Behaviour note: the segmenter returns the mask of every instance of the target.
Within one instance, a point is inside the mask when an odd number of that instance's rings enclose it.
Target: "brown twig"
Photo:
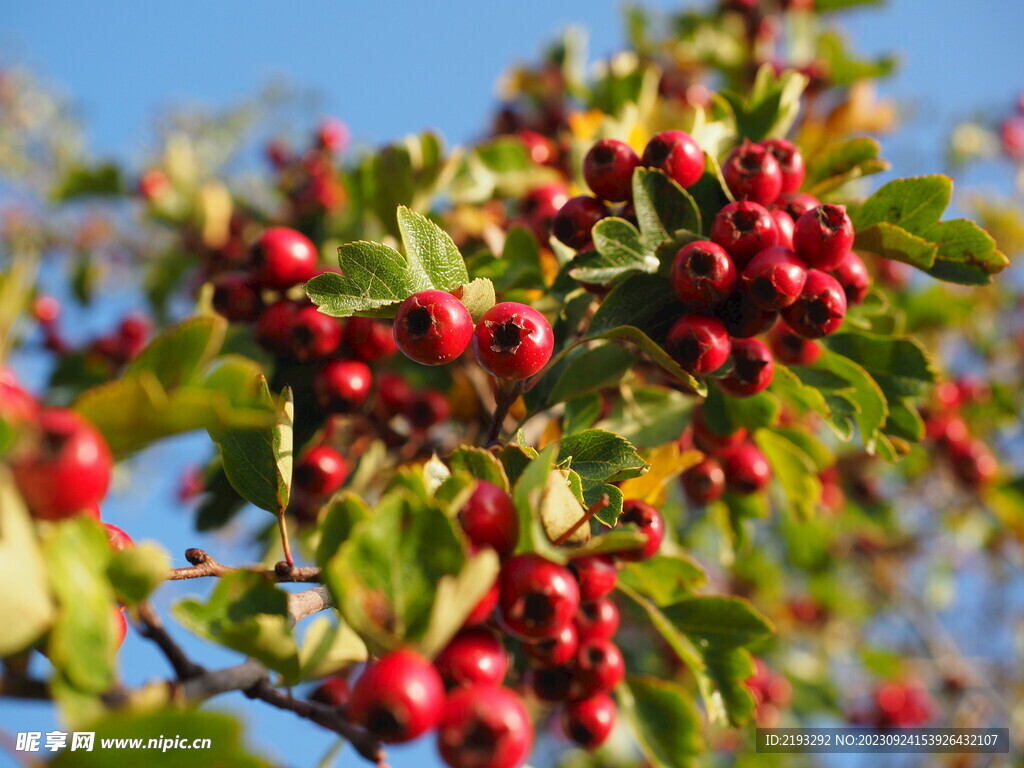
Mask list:
[[[256,566],[244,567],[225,566],[217,561],[204,550],[193,548],[185,551],[185,557],[193,566],[188,567],[172,569],[166,580],[180,580],[209,577],[221,577],[233,572],[244,571],[259,573],[279,583],[319,582],[321,575],[320,569],[315,567],[290,567],[283,561],[271,570]]]
[[[495,406],[484,442],[484,447],[488,448],[498,443],[502,427],[511,407],[522,393],[522,382],[498,379]]]
[[[567,542],[571,536],[585,524],[589,522],[593,517],[610,503],[606,493],[598,502],[588,508],[583,516],[553,542],[554,546],[560,546]]]
[[[140,634],[153,642],[158,646],[170,663],[176,675],[179,680],[188,680],[203,674],[206,670],[201,666],[191,661],[166,630],[159,616],[148,602],[141,602],[137,609],[138,622],[137,627]]]

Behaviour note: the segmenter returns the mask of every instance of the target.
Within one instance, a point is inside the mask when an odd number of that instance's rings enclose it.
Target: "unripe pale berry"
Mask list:
[[[796,221],[793,240],[794,248],[802,260],[810,267],[825,271],[836,269],[852,248],[855,234],[852,222],[844,206],[830,205],[822,205],[803,214]]]
[[[532,554],[524,554],[512,558],[503,565],[499,578],[500,593],[499,602],[503,621],[510,630],[521,637],[531,640],[555,636],[573,620],[579,605],[579,591],[577,583],[568,569]]]
[[[662,171],[684,188],[694,185],[702,176],[705,168],[705,159],[703,151],[693,137],[683,131],[669,130],[657,134],[650,139],[643,153],[642,164]]]
[[[774,359],[768,347],[757,338],[733,340],[732,348],[733,369],[723,378],[718,381],[719,387],[728,394],[734,397],[748,397],[764,390],[770,385],[774,374]]]
[[[512,380],[525,379],[540,371],[551,357],[554,341],[551,326],[543,315],[531,307],[515,302],[503,302],[495,305],[484,314],[477,325],[473,337],[474,352],[480,365],[495,377]]]
[[[765,206],[775,202],[782,190],[782,173],[777,160],[765,147],[745,141],[742,145],[736,148],[729,154],[723,166],[723,175],[729,189],[737,200],[750,200]]]
[[[285,227],[273,227],[266,230],[253,247],[252,256],[252,267],[254,276],[261,286],[279,290],[284,290],[305,282],[312,278],[316,272],[317,252],[312,242],[304,235],[296,230]]]
[[[686,245],[677,252],[672,264],[670,278],[674,290],[681,301],[695,308],[708,308],[724,300],[731,292],[737,280],[737,272],[732,260],[728,254],[721,246],[709,241],[696,241]]]
[[[459,513],[459,520],[464,531],[472,544],[477,547],[492,547],[501,557],[507,557],[514,551],[519,539],[519,526],[518,515],[510,497],[504,490],[486,481],[480,480],[477,484],[472,494]]]
[[[608,201],[619,202],[630,199],[632,195],[631,188],[633,171],[640,163],[640,159],[629,145],[613,139],[602,139],[593,145],[585,156],[583,164],[583,173],[587,184],[597,197]]]
[[[729,337],[725,327],[722,322],[708,315],[690,314],[679,318],[670,329],[666,338],[665,348],[675,361],[687,372],[696,375],[702,375],[713,372],[723,365],[728,358],[730,346]]]
[[[805,282],[807,273],[806,267],[793,251],[776,245],[757,254],[744,269],[741,278],[741,287],[753,304],[763,310],[780,310],[796,302],[799,298]]]
[[[757,253],[778,244],[779,240],[779,230],[770,212],[763,206],[755,202],[745,200],[728,204],[721,209],[713,221],[710,238],[727,251],[741,270]]]
[[[444,689],[440,675],[431,663],[413,650],[404,649],[389,653],[369,665],[355,682],[348,714],[353,722],[365,728],[385,743],[400,743],[412,740],[438,725],[444,700]]]
[[[425,365],[441,365],[457,358],[468,346],[473,334],[473,321],[468,309],[461,301],[451,294],[440,290],[428,290],[412,295],[404,301],[397,312],[393,328],[394,339],[397,346],[408,358]]]
[[[623,502],[622,513],[618,520],[618,524],[625,525],[634,524],[640,533],[644,535],[646,541],[641,548],[623,552],[619,554],[620,559],[632,561],[646,560],[655,556],[660,548],[664,535],[664,520],[660,512],[654,507],[648,503],[637,499],[628,499]]]
[[[818,270],[812,269],[807,272],[807,279],[798,301],[783,311],[783,315],[789,327],[800,336],[810,339],[819,338],[835,332],[841,326],[847,310],[846,296],[840,284],[831,276]]]

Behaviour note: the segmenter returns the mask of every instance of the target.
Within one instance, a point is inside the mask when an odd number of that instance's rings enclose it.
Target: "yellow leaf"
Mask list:
[[[643,500],[655,506],[661,506],[665,500],[667,484],[688,468],[699,462],[703,456],[699,451],[681,452],[677,444],[673,442],[654,449],[643,456],[651,469],[643,476],[625,481],[619,485],[625,498]]]

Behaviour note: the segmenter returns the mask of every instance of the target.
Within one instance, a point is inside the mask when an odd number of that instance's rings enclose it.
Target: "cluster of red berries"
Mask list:
[[[115,329],[88,342],[81,351],[90,364],[95,363],[104,367],[111,376],[137,356],[145,346],[151,332],[151,324],[146,317],[135,313],[124,316]],[[62,333],[60,327],[61,304],[57,298],[46,294],[39,294],[33,303],[32,312],[43,334],[43,344],[46,349],[59,355],[64,355],[72,352],[71,346]]]
[[[1016,113],[1004,119],[1000,125],[999,132],[1003,150],[1008,157],[1015,162],[1020,163],[1024,162],[1024,93],[1018,99]]]
[[[772,476],[770,465],[763,453],[749,438],[747,430],[741,427],[730,434],[724,435],[714,432],[707,423],[700,405],[693,410],[691,423],[680,439],[680,446],[685,450],[692,448],[702,451],[705,455],[699,462],[687,468],[681,476],[680,481],[686,497],[694,504],[705,505],[717,500],[728,490],[736,494],[747,495],[761,491],[766,487]]]
[[[409,648],[391,652],[371,663],[350,688],[346,678],[331,678],[313,693],[314,698],[346,709],[349,717],[385,742],[405,742],[436,728],[439,753],[451,768],[513,768],[523,762],[533,745],[533,727],[523,700],[524,692],[545,707],[560,705],[563,734],[584,748],[594,749],[607,739],[617,720],[617,707],[610,694],[625,677],[625,662],[613,640],[619,625],[619,610],[609,597],[617,582],[616,557],[602,555],[577,558],[565,567],[534,554],[512,555],[518,542],[518,518],[510,496],[495,485],[480,480],[458,517],[472,549],[493,548],[503,561],[498,578],[467,619],[462,629],[432,663]],[[625,561],[651,558],[659,550],[664,534],[664,520],[654,507],[637,499],[624,502],[621,523],[635,526],[646,538],[642,548],[616,556]],[[505,682],[512,671],[502,636],[521,646],[527,665],[515,690]]]
[[[931,719],[933,712],[933,703],[927,691],[919,681],[908,679],[883,683],[873,692],[871,706],[867,711],[857,712],[851,718],[856,725],[866,724],[878,728],[902,728],[923,726]]]
[[[425,365],[441,365],[456,359],[472,344],[476,360],[487,372],[499,379],[519,381],[538,373],[550,359],[553,350],[554,338],[550,324],[544,316],[532,307],[516,302],[498,303],[485,312],[475,326],[467,307],[451,293],[438,290],[427,290],[412,295],[401,304],[394,320],[394,338],[398,349],[411,359]]]
[[[754,696],[756,708],[755,713],[755,720],[758,727],[767,728],[778,727],[782,710],[789,704],[792,698],[792,685],[784,675],[769,668],[767,664],[760,658],[755,658],[755,674],[744,682]]]
[[[340,120],[330,118],[323,121],[314,134],[312,145],[303,154],[293,154],[284,142],[279,140],[271,141],[266,148],[266,157],[278,174],[278,188],[293,210],[295,217],[300,220],[312,216],[332,213],[345,205],[347,199],[346,192],[334,162],[335,156],[343,152],[349,143],[350,136],[348,127]]]
[[[999,470],[998,460],[985,442],[972,436],[968,425],[960,413],[960,409],[965,405],[987,399],[990,395],[988,388],[976,381],[969,379],[962,379],[957,381],[943,382],[936,387],[933,395],[935,410],[923,409],[926,437],[934,442],[948,462],[956,478],[968,488],[977,489],[989,485],[995,478]]]

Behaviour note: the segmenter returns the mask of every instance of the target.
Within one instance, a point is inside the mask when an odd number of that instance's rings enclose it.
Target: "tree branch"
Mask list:
[[[279,583],[319,582],[321,577],[321,569],[314,567],[300,567],[290,566],[282,561],[271,570],[257,566],[245,567],[232,567],[221,564],[204,550],[193,548],[185,551],[185,557],[193,566],[188,567],[172,569],[166,580],[180,580],[209,577],[221,577],[237,571],[243,571],[259,573]]]
[[[152,641],[158,646],[170,663],[176,675],[179,680],[186,680],[199,676],[205,672],[204,668],[190,660],[184,652],[170,636],[166,630],[159,616],[148,602],[141,602],[137,608],[138,622],[137,628],[141,635]]]

